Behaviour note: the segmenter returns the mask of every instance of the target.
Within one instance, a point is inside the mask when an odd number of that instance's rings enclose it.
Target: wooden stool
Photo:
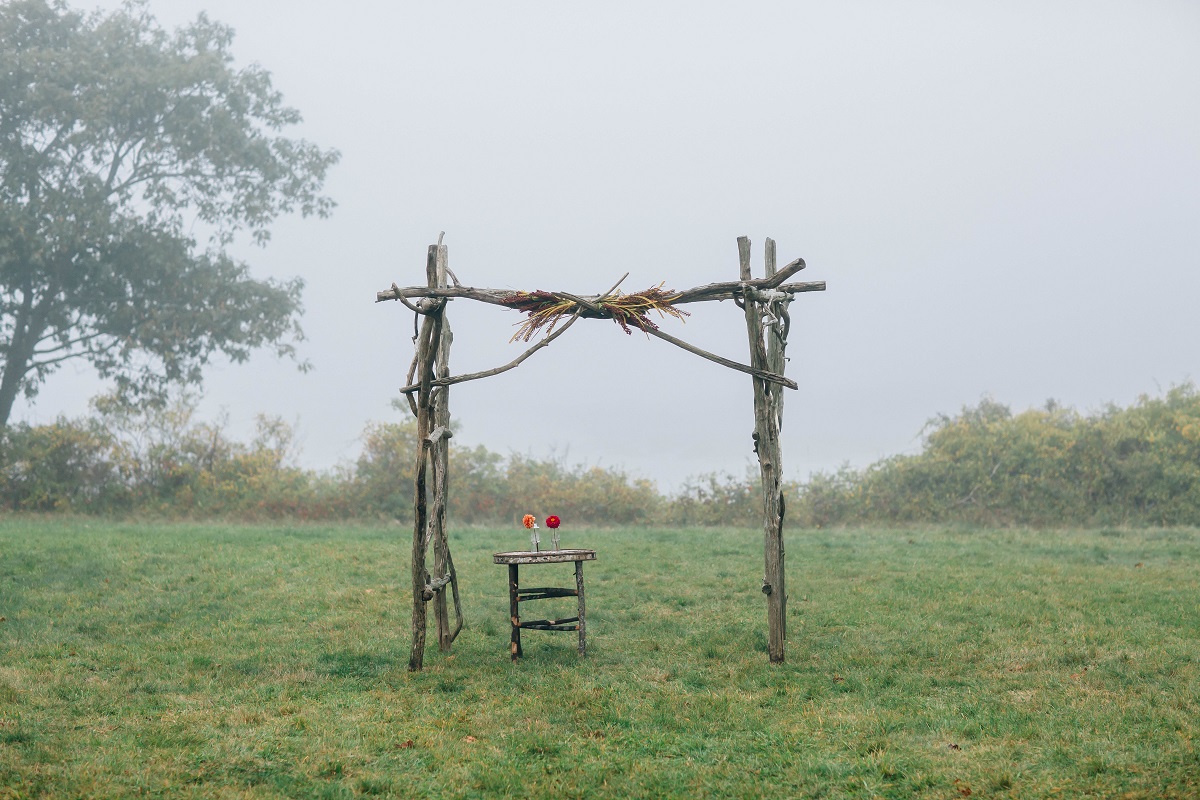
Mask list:
[[[586,655],[586,620],[583,566],[584,561],[596,559],[595,550],[566,549],[562,550],[505,552],[494,554],[494,563],[507,565],[509,576],[511,637],[511,657],[514,662],[523,655],[520,634],[521,630],[578,631],[578,651],[580,656]],[[520,589],[518,570],[521,564],[530,565],[575,562],[576,589],[545,587]],[[578,600],[578,616],[559,620],[544,619],[525,622],[520,621],[519,603],[523,601],[570,596],[576,596]]]

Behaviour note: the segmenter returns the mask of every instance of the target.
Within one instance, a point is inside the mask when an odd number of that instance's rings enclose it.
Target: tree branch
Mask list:
[[[515,292],[507,290],[483,289],[459,286],[438,288],[420,287],[397,288],[393,283],[393,288],[378,292],[376,302],[418,297],[465,298],[498,305],[505,305],[504,300]]]
[[[455,376],[433,380],[429,386],[448,386],[460,383],[492,376],[506,372],[518,366],[538,350],[546,346],[561,335],[578,319],[586,306],[580,305],[564,325],[538,342],[511,362],[502,366],[480,372]],[[612,294],[627,277],[627,273],[606,292],[597,297],[602,300]],[[400,389],[401,394],[410,395],[420,389],[422,385],[418,383],[406,386]]]
[[[28,371],[40,369],[79,357],[83,353],[80,351],[73,351],[54,358],[39,360],[30,359],[27,363]],[[113,349],[117,344],[116,340],[110,344],[93,352],[99,353],[103,353]]]
[[[49,355],[72,349],[78,345],[99,337],[101,334],[97,333],[86,336],[82,336],[60,343],[56,346],[43,349],[34,349],[32,353],[33,357]],[[45,341],[55,337],[49,336],[43,336],[39,341]]]
[[[714,300],[724,300],[743,295],[746,288],[761,290],[774,290],[792,293],[824,291],[826,287],[825,281],[801,282],[783,285],[778,276],[794,274],[801,268],[794,262],[773,277],[741,282],[727,282],[710,284],[679,292],[671,301],[671,305]],[[507,307],[506,300],[517,292],[509,290],[457,286],[440,288],[418,287],[399,288],[394,283],[391,288],[377,292],[377,302],[423,297],[448,298],[464,298]],[[596,303],[605,296],[576,296],[561,292],[554,292],[559,296],[573,300],[604,316],[608,316]]]
[[[781,375],[767,371],[754,368],[725,358],[704,350],[656,329],[644,329],[646,333],[661,339],[692,353],[719,364],[760,378],[767,381],[779,384],[791,389],[798,389],[798,385],[793,381]]]

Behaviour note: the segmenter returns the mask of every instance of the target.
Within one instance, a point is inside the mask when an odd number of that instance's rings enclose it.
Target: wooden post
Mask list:
[[[786,353],[787,337],[790,327],[790,318],[788,308],[794,298],[794,294],[784,293],[782,297],[777,296],[771,303],[770,312],[773,318],[772,324],[765,331],[768,370],[783,377],[786,367]],[[765,244],[766,278],[773,278],[777,272],[776,261],[776,241],[767,237]],[[785,393],[777,390],[773,386],[771,398],[779,430],[783,428],[783,408]],[[781,462],[778,468],[781,477],[783,471]]]
[[[586,656],[586,612],[583,573],[583,560],[575,561],[575,571],[578,603],[577,608],[578,620],[577,624],[578,636],[578,652],[580,656]]]
[[[515,663],[522,655],[519,609],[519,565],[511,562],[508,566],[510,597],[510,620],[512,628],[511,633],[511,658]]]
[[[432,411],[431,396],[435,355],[438,348],[444,299],[432,302],[425,310],[418,338],[416,360],[416,376],[420,387],[417,393],[417,438],[419,443],[414,471],[414,524],[411,571],[413,586],[412,641],[409,667],[410,671],[422,670],[426,633],[425,587],[430,582],[426,563],[426,549],[429,535],[426,476],[430,445],[429,441]],[[433,289],[437,286],[437,266],[439,245],[430,245],[427,259],[427,285]]]
[[[444,589],[436,593],[433,599],[440,652],[449,652],[454,639],[462,628],[463,618],[456,571],[450,554],[446,525],[448,494],[448,458],[450,433],[449,386],[441,385],[432,390],[432,402],[433,431],[429,445],[433,482],[433,498],[430,506],[428,540],[432,540],[434,553],[434,574],[438,580],[447,580],[453,597],[456,616],[456,627],[451,630],[447,604],[447,593]],[[443,308],[437,349],[434,355],[436,378],[449,377],[448,359],[453,336]],[[436,281],[439,288],[447,287],[448,257],[447,246],[438,243],[436,253]]]
[[[764,551],[765,569],[762,590],[767,596],[767,613],[769,632],[768,648],[770,661],[775,663],[784,662],[786,637],[786,594],[784,553],[782,529],[784,509],[781,469],[781,445],[779,439],[779,408],[773,396],[782,392],[782,387],[755,376],[753,380],[755,429],[754,438],[761,473],[764,522]],[[742,293],[749,341],[751,367],[765,372],[770,369],[763,333],[763,315],[758,296],[749,286]],[[747,237],[738,237],[740,280],[744,283],[751,281],[750,242]]]

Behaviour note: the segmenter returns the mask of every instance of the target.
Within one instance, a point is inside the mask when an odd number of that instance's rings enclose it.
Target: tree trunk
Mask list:
[[[14,405],[33,358],[35,345],[43,332],[39,324],[44,315],[32,306],[32,291],[26,291],[23,301],[14,321],[12,339],[3,351],[3,374],[0,378],[0,431],[5,430]],[[30,329],[37,324],[38,330]]]
[[[12,368],[11,352],[4,362],[3,375],[0,379],[0,431],[5,430],[21,386],[21,379],[23,375],[19,369]]]

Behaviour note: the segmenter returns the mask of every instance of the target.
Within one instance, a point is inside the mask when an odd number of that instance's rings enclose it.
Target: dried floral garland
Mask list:
[[[592,318],[611,318],[629,335],[633,326],[643,331],[659,329],[648,313],[655,310],[662,317],[669,315],[682,321],[690,313],[670,305],[680,294],[663,288],[663,284],[635,294],[615,294],[592,303],[592,308],[571,297],[547,291],[515,292],[501,299],[503,305],[528,313],[527,317],[510,341],[521,340],[528,343],[544,326],[548,335],[560,320],[580,311],[580,316]]]

